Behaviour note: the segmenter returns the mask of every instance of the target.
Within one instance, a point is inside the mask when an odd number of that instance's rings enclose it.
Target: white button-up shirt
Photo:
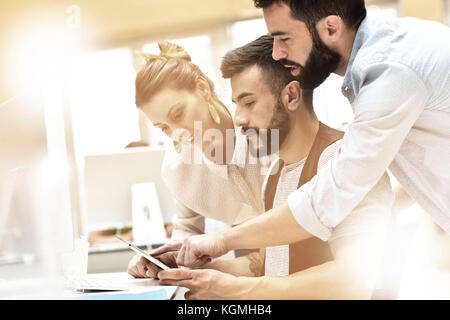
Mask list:
[[[341,147],[332,160],[322,167],[311,181],[292,193],[287,200],[296,221],[312,234],[324,240],[329,238],[334,227],[341,223],[377,182],[388,167],[405,189],[434,219],[437,224],[450,233],[450,28],[434,22],[408,18],[386,20],[367,17],[361,24],[357,32],[342,88],[344,94],[350,101],[355,117],[343,138]]]

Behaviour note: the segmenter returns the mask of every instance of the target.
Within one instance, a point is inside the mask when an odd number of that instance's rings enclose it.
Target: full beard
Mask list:
[[[301,69],[299,74],[296,77],[303,89],[313,90],[324,82],[332,72],[335,72],[339,64],[341,57],[338,53],[332,50],[325,45],[320,38],[315,28],[311,28],[311,35],[313,43],[313,46],[309,56],[304,66],[298,64],[294,64]],[[293,62],[288,60],[284,61],[280,60],[281,63],[285,65],[293,64]]]

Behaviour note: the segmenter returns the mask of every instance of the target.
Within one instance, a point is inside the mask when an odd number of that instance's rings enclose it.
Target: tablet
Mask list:
[[[129,248],[147,259],[148,260],[159,267],[164,270],[170,269],[170,268],[159,260],[153,257],[144,251],[140,249],[131,243],[123,239],[116,235],[115,237],[119,240],[126,244]]]

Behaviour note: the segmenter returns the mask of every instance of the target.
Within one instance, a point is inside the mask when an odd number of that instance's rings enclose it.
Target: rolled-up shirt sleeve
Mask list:
[[[357,93],[352,105],[355,115],[355,120],[348,127],[339,150],[318,172],[316,176],[288,197],[288,204],[296,221],[307,231],[325,241],[329,239],[334,228],[345,219],[375,185],[379,180],[396,155],[405,139],[424,108],[427,98],[426,86],[413,70],[399,63],[374,63],[359,71],[354,80],[354,89]]]

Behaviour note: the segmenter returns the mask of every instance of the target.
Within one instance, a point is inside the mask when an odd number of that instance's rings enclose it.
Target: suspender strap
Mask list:
[[[295,243],[289,245],[289,273],[291,274],[328,261],[332,261],[333,257],[328,244],[315,237]],[[343,137],[344,133],[340,131],[331,128],[319,122],[319,129],[316,136],[301,173],[298,185],[298,188],[312,179],[316,175],[320,156],[326,148]],[[265,211],[272,209],[278,182],[284,165],[282,160],[280,159],[277,172],[269,176],[265,191]],[[265,253],[265,249],[261,249],[262,253]]]
[[[315,237],[310,238],[296,243],[290,244],[289,249],[289,273],[291,274],[334,259],[328,244]],[[329,146],[343,137],[344,133],[329,127],[319,122],[319,129],[312,147],[304,165],[298,184],[298,188],[308,182],[317,174],[318,162],[323,151]]]

